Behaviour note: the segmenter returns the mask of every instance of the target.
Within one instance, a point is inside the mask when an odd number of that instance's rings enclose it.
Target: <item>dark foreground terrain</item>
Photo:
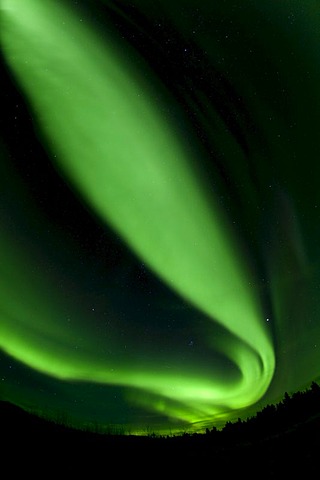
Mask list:
[[[318,478],[320,454],[320,388],[315,383],[308,393],[295,398],[286,397],[278,407],[268,406],[255,417],[244,422],[229,423],[220,431],[213,429],[203,434],[161,437],[154,436],[106,435],[77,430],[35,416],[7,402],[0,402],[1,448],[2,466],[7,469],[5,478],[19,478],[30,472],[34,478],[67,478],[76,478],[79,474],[86,478],[115,477],[131,475],[147,478],[157,475],[183,478],[200,477],[204,475],[214,478],[229,478],[229,475],[240,474],[246,478],[289,478],[298,475],[305,479],[310,478]]]

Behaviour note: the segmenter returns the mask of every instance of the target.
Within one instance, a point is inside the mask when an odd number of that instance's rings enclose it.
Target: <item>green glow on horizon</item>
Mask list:
[[[186,371],[183,377],[177,377],[159,369],[155,372],[125,364],[119,365],[116,377],[110,370],[112,366],[107,356],[100,362],[93,339],[87,338],[80,353],[72,355],[62,347],[59,351],[53,341],[44,349],[39,339],[46,328],[40,321],[57,308],[54,301],[44,301],[38,327],[32,339],[28,338],[28,318],[33,316],[32,306],[38,297],[37,286],[28,286],[26,293],[32,299],[29,312],[12,303],[9,289],[14,289],[15,279],[6,285],[7,299],[2,298],[1,336],[0,341],[1,348],[16,359],[48,375],[67,380],[84,380],[107,384],[118,384],[140,389],[142,393],[132,395],[133,400],[143,405],[146,391],[152,394],[147,407],[191,423],[204,420],[220,414],[224,407],[236,409],[251,405],[263,396],[271,382],[275,367],[273,347],[258,294],[252,286],[252,275],[217,202],[209,199],[207,187],[194,167],[195,159],[153,100],[143,80],[110,37],[110,43],[100,41],[84,20],[52,0],[5,0],[1,15],[1,39],[8,64],[29,101],[37,125],[57,163],[59,169],[96,213],[122,237],[125,242],[164,282],[196,308],[224,327],[230,336],[230,346],[225,342],[222,352],[237,365],[242,377],[229,386],[210,378],[194,377]],[[12,266],[15,251],[8,240],[1,238],[1,251],[12,252],[7,257],[7,270],[13,269],[17,277],[27,279],[32,263],[26,253]],[[215,349],[215,339],[205,339]],[[12,318],[21,326],[17,329]]]

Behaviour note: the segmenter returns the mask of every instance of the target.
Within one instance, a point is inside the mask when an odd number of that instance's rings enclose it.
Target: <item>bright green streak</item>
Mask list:
[[[189,376],[174,379],[166,372],[151,373],[143,370],[132,370],[128,364],[114,378],[104,363],[71,357],[62,351],[57,361],[54,348],[41,351],[41,346],[32,349],[5,315],[1,319],[1,346],[6,352],[36,369],[60,378],[79,379],[138,387],[170,399],[180,400],[197,412],[189,419],[183,411],[170,411],[169,405],[148,405],[175,417],[196,421],[219,412],[216,406],[223,403],[235,409],[252,404],[264,394],[270,383],[274,370],[274,353],[257,293],[253,289],[251,275],[217,204],[209,200],[207,188],[193,167],[195,160],[184,146],[183,141],[157,107],[143,81],[121,51],[126,46],[114,47],[113,41],[102,43],[83,19],[51,0],[5,0],[1,14],[1,41],[7,61],[28,99],[40,130],[58,161],[59,167],[100,217],[117,231],[131,248],[165,282],[191,304],[222,325],[237,339],[237,348],[225,345],[224,353],[236,362],[242,374],[242,379],[231,388],[217,382]],[[215,339],[207,339],[208,343],[216,348]],[[22,311],[15,314],[23,317]]]

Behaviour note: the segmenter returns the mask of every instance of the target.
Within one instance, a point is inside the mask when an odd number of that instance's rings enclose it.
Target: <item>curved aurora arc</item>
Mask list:
[[[264,308],[247,257],[238,245],[237,237],[214,195],[196,165],[195,152],[189,150],[184,137],[159,108],[145,80],[137,71],[130,55],[147,71],[142,59],[114,34],[101,39],[78,11],[49,0],[5,0],[1,13],[1,40],[6,61],[28,101],[40,135],[60,174],[72,185],[81,201],[118,235],[132,252],[169,288],[197,312],[222,330],[223,336],[203,335],[201,349],[225,357],[231,373],[223,374],[212,353],[212,363],[202,372],[203,361],[193,357],[194,366],[171,366],[177,359],[179,350],[172,341],[165,354],[153,353],[145,346],[144,361],[140,361],[144,343],[124,345],[115,328],[110,328],[98,338],[88,325],[82,303],[62,294],[56,283],[65,273],[65,259],[56,267],[55,277],[47,277],[45,263],[35,265],[37,256],[32,248],[26,248],[33,242],[19,243],[7,221],[1,233],[0,246],[4,258],[3,267],[0,334],[0,346],[7,355],[36,371],[64,382],[82,382],[110,387],[124,387],[127,404],[147,412],[145,418],[127,420],[128,426],[139,432],[147,427],[170,431],[189,425],[195,428],[214,423],[214,419],[232,419],[232,412],[256,404],[268,390],[275,372],[275,348]],[[6,176],[22,198],[32,220],[32,227],[41,230],[41,217],[11,168],[3,162]],[[72,244],[60,242],[60,233],[56,231],[53,243],[63,259],[72,254]],[[161,426],[151,420],[153,411],[167,420]],[[76,319],[70,328],[65,317]],[[105,296],[111,287],[106,285]]]

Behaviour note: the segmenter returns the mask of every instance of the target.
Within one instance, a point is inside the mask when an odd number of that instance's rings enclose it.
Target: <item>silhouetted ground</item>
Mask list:
[[[256,430],[252,433],[241,436],[233,428],[201,434],[165,437],[112,436],[92,433],[71,429],[37,417],[7,402],[0,402],[0,413],[2,465],[8,464],[11,475],[3,478],[16,478],[14,473],[21,474],[32,473],[34,478],[48,478],[49,473],[59,475],[61,479],[67,476],[73,478],[81,474],[87,478],[97,478],[109,476],[111,470],[124,475],[135,474],[144,477],[179,475],[180,478],[208,475],[219,478],[240,473],[248,478],[286,478],[298,474],[305,478],[316,477],[319,469],[320,449],[320,416],[317,415],[299,424],[290,427],[276,434],[265,436]]]

